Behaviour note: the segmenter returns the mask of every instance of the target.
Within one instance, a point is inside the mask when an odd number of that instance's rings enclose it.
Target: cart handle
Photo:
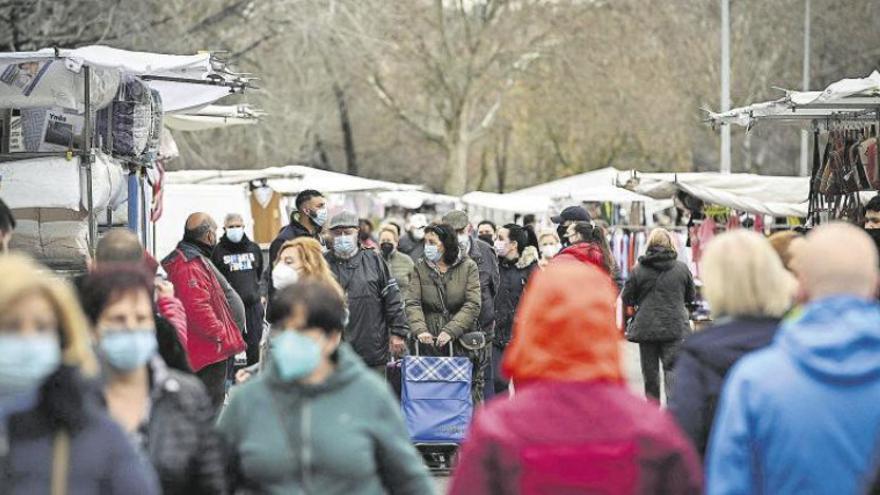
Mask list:
[[[421,343],[416,337],[415,342],[415,356],[418,357],[419,355],[419,346]],[[450,342],[448,343],[449,353],[449,357],[454,357],[453,354],[453,343],[450,339]]]

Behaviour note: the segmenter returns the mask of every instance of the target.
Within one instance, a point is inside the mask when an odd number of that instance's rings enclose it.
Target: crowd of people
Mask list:
[[[450,494],[532,493],[873,493],[880,468],[880,413],[874,405],[880,393],[880,261],[880,196],[867,205],[865,228],[842,223],[823,224],[806,235],[787,230],[768,237],[742,229],[719,234],[704,250],[698,283],[680,258],[674,237],[661,227],[651,231],[639,263],[624,280],[612,257],[607,231],[581,206],[566,207],[545,230],[532,217],[499,226],[456,209],[436,218],[414,213],[406,222],[373,222],[345,209],[330,216],[324,194],[310,189],[298,194],[290,221],[271,244],[267,255],[246,234],[245,217],[232,211],[220,225],[208,214],[196,212],[187,217],[179,245],[159,261],[148,254],[134,233],[118,228],[102,234],[86,273],[66,282],[8,244],[16,225],[10,211],[0,202],[0,441],[0,493],[154,494],[311,493],[323,494],[432,493],[434,489],[423,459],[410,440],[397,397],[389,385],[388,362],[408,354],[464,357],[472,362],[471,397],[477,407],[449,486]],[[645,396],[631,393],[623,372],[624,339],[638,344]],[[713,325],[695,333],[689,314],[700,296],[712,310]]]

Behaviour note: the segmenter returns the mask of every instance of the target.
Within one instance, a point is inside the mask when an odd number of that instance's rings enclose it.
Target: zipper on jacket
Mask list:
[[[304,493],[310,493],[310,475],[312,459],[311,433],[311,408],[309,399],[304,399],[301,416],[301,436],[302,440],[301,463],[301,477],[304,489]]]

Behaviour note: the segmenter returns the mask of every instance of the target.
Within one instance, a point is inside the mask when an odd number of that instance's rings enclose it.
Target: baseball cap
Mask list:
[[[464,211],[458,210],[452,210],[442,217],[442,222],[448,224],[455,230],[461,230],[467,227],[469,222],[468,215]]]
[[[333,216],[330,220],[327,228],[331,230],[337,228],[359,228],[359,219],[356,214],[347,210],[345,210]]]
[[[588,212],[582,206],[571,206],[564,208],[560,215],[551,217],[552,223],[560,224],[566,221],[582,221],[589,222],[592,220]]]

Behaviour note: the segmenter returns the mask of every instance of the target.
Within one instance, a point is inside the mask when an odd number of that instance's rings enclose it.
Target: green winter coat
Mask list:
[[[396,280],[400,289],[401,294],[406,295],[409,289],[411,274],[414,267],[414,262],[409,256],[395,249],[387,261],[390,271],[392,275]]]
[[[338,367],[325,383],[314,386],[282,382],[273,366],[268,366],[264,373],[235,390],[219,421],[219,428],[231,450],[230,473],[238,490],[265,494],[370,495],[387,493],[420,495],[434,492],[423,462],[410,442],[400,411],[387,385],[373,372],[369,371],[348,344],[342,344],[338,352]]]
[[[406,299],[405,307],[411,330],[411,335],[415,337],[427,331],[435,337],[444,331],[456,338],[468,332],[477,330],[475,323],[480,315],[481,303],[481,292],[478,265],[471,259],[466,257],[461,259],[443,275],[423,258],[416,264],[411,276],[410,287]],[[441,291],[445,306],[441,301]]]

